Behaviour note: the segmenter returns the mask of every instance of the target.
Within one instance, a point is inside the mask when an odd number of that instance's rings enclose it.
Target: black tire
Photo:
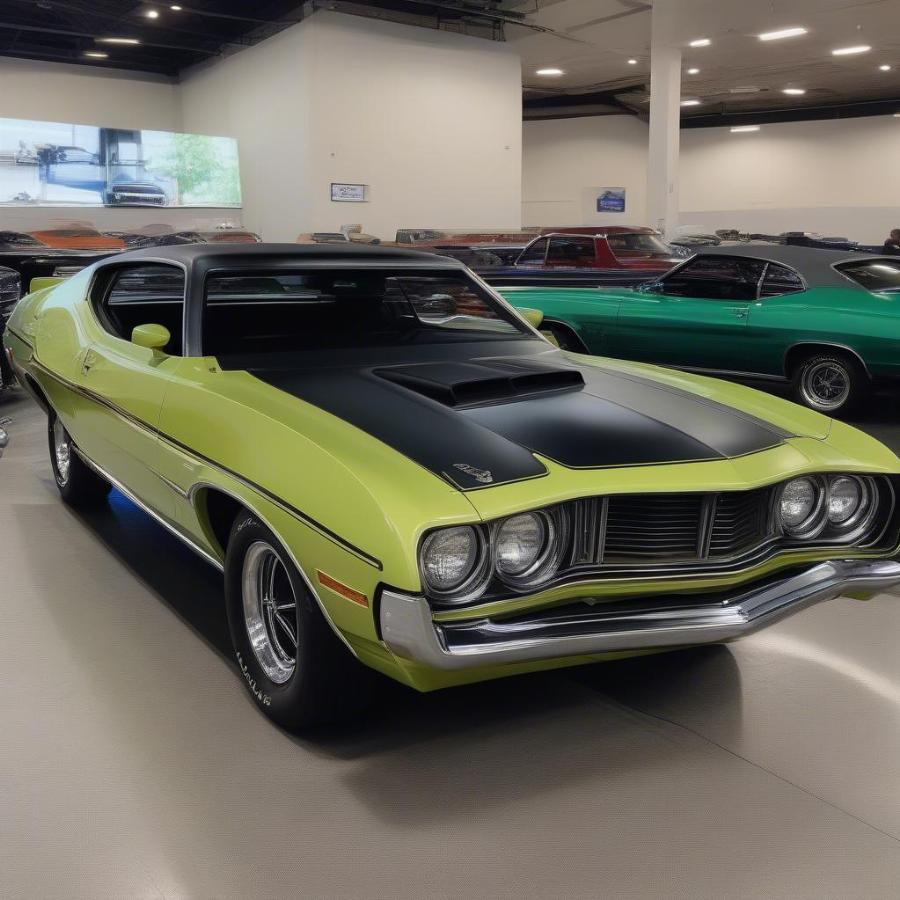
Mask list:
[[[62,499],[68,504],[77,508],[89,508],[98,506],[105,501],[111,489],[110,483],[101,477],[84,463],[74,449],[74,443],[55,413],[51,413],[48,419],[48,446],[52,471]]]
[[[554,322],[546,322],[541,325],[540,330],[542,334],[558,346],[561,350],[579,353],[586,353],[587,351],[584,345],[578,336],[568,327]]]
[[[856,411],[862,407],[871,393],[871,381],[857,359],[851,355],[836,350],[810,354],[800,360],[791,373],[794,400],[806,407],[829,416],[844,416]]]
[[[228,544],[225,567],[225,594],[229,630],[242,679],[256,704],[270,719],[293,733],[319,725],[343,722],[364,711],[372,694],[375,673],[358,662],[330,627],[300,573],[276,536],[250,513],[244,510],[235,518]],[[269,604],[263,598],[260,583],[268,579]],[[280,608],[287,623],[275,621],[276,611]],[[291,645],[295,645],[293,666],[289,660]],[[249,636],[251,628],[256,636],[256,650]],[[289,603],[294,602],[294,619],[290,619]]]

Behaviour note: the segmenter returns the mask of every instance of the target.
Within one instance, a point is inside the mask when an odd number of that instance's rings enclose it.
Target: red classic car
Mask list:
[[[664,241],[659,233],[647,227],[603,226],[579,226],[565,229],[543,229],[542,234],[525,248],[516,261],[516,266],[559,268],[648,270],[662,274],[683,258],[683,254]]]

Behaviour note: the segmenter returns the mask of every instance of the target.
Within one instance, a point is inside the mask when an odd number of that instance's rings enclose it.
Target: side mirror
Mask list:
[[[142,347],[153,350],[161,350],[169,344],[171,340],[171,334],[169,330],[163,326],[158,324],[146,324],[135,327],[132,332],[131,341],[135,344]]]
[[[538,329],[543,321],[544,317],[544,313],[540,310],[531,308],[516,307],[517,311],[530,325],[536,329]]]

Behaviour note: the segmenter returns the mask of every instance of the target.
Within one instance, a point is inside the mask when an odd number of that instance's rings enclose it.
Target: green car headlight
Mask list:
[[[831,480],[829,486],[828,511],[828,520],[830,524],[840,526],[853,520],[863,503],[864,495],[864,490],[861,482],[854,478],[847,476],[839,476]]]
[[[788,482],[781,488],[776,509],[779,522],[784,532],[790,537],[803,539],[817,536],[826,525],[825,502],[825,492],[819,479],[810,477],[801,477]]]
[[[420,552],[420,570],[427,594],[454,602],[464,602],[473,598],[486,586],[487,563],[488,557],[483,536],[479,530],[470,526],[454,526],[433,531],[423,541]]]
[[[494,567],[498,577],[511,586],[522,588],[536,585],[550,578],[558,569],[562,544],[561,528],[557,517],[545,510],[514,515],[499,523],[494,533],[493,542]]]

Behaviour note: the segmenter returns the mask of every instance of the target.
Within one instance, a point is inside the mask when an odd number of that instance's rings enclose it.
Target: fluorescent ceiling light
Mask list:
[[[108,58],[108,54],[104,52],[94,51],[85,51],[83,55],[87,57],[99,59],[103,59]]]
[[[629,58],[626,62],[630,65],[636,65],[639,61],[635,58]]]
[[[686,99],[681,101],[680,105],[683,107],[688,107],[700,105],[701,101],[698,99]]]
[[[564,74],[564,71],[562,69],[554,67],[549,67],[536,70],[535,74],[542,76],[560,76]]]
[[[128,45],[137,45],[141,42],[135,38],[104,37],[102,38],[97,38],[96,41],[102,43]]]
[[[770,41],[783,39],[807,34],[807,28],[796,26],[764,33],[758,35],[759,40],[764,41]]]
[[[730,130],[731,133],[737,133],[756,132],[760,130],[760,125],[745,125],[743,126],[739,126],[731,127]]]
[[[788,95],[804,95],[806,92],[806,90],[802,88],[785,88],[782,92]]]
[[[737,86],[730,89],[729,88],[729,92],[733,94],[746,94],[759,92],[760,88],[756,86],[748,85],[743,86]]]
[[[701,69],[694,67],[687,69],[687,74],[694,75],[699,74]]]
[[[147,18],[155,19],[159,17],[159,12],[154,9],[149,9],[145,14]]]
[[[885,72],[892,70],[892,66],[888,64],[883,64],[879,66],[879,70]]]
[[[706,47],[711,45],[711,40],[708,38],[701,38],[690,41],[689,46],[692,47]]]
[[[851,55],[863,53],[870,51],[872,49],[870,45],[856,45],[852,46],[837,48],[831,51],[832,55],[838,56]]]

